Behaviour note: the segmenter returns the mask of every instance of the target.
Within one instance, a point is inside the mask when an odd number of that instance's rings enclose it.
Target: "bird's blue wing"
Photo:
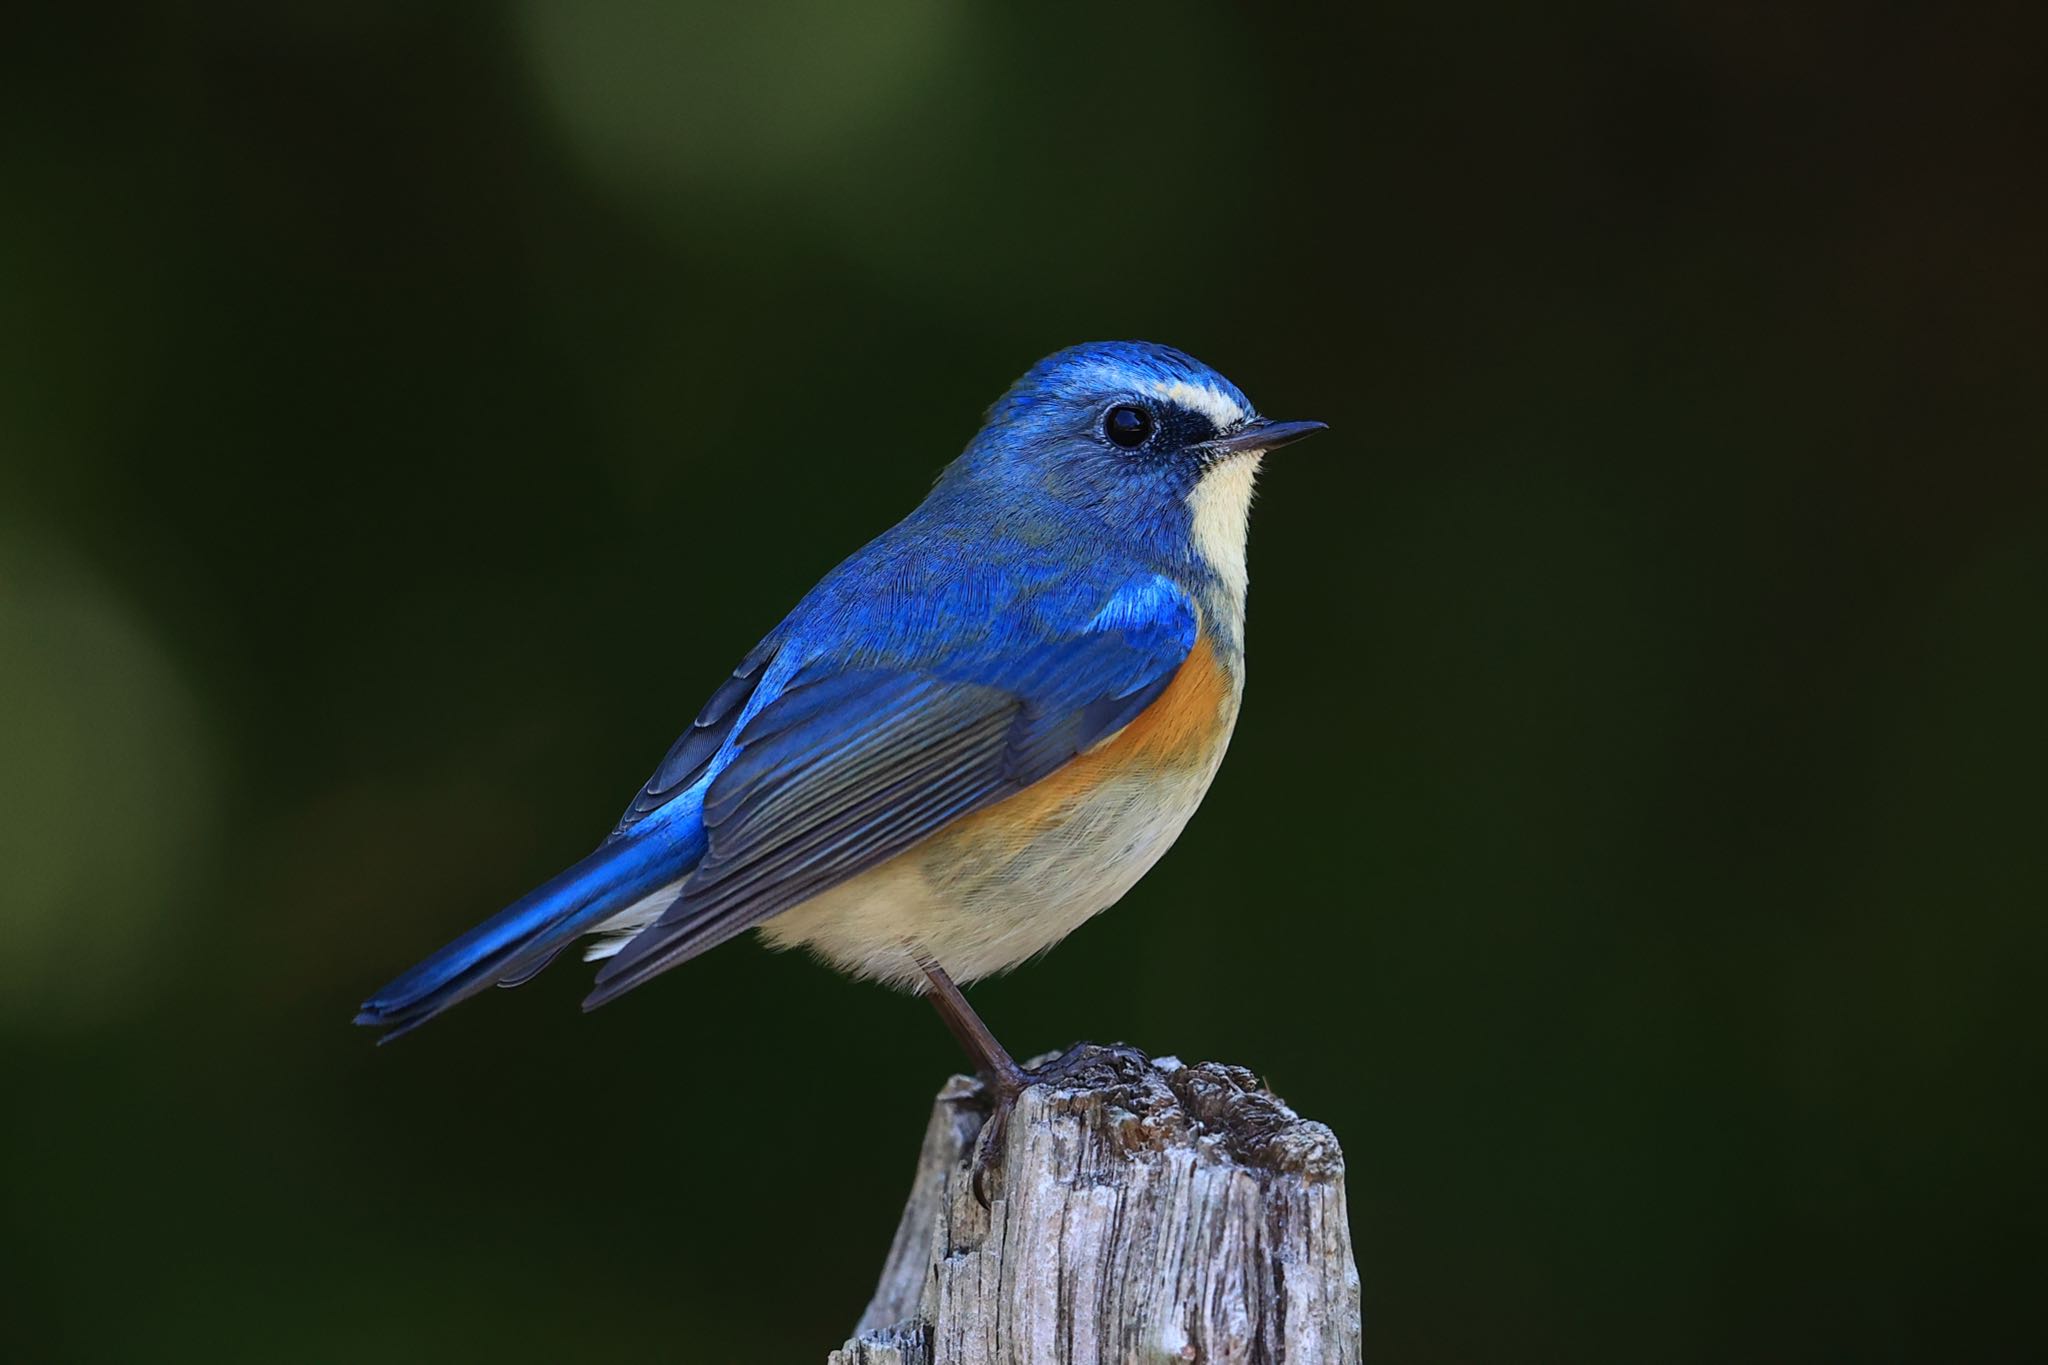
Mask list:
[[[707,848],[675,903],[603,968],[585,1007],[600,1005],[712,946],[901,853],[949,822],[1014,795],[1130,722],[1159,696],[1195,645],[1199,618],[1185,594],[1162,578],[1136,580],[1085,622],[1052,638],[913,660],[821,660],[797,672],[777,696],[737,726],[734,755],[711,779],[701,807]],[[663,769],[703,771],[715,743],[703,755],[685,751],[687,735]]]
[[[676,796],[702,780],[745,715],[748,701],[764,681],[764,672],[781,644],[779,631],[757,645],[719,688],[715,690],[688,728],[676,741],[626,809],[607,842],[616,841],[642,820],[670,803]]]

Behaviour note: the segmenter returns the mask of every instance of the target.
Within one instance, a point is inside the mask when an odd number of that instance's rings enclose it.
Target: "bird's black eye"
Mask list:
[[[1143,407],[1127,404],[1111,408],[1105,419],[1105,433],[1111,442],[1123,449],[1134,449],[1143,444],[1153,432],[1155,423],[1152,414]]]

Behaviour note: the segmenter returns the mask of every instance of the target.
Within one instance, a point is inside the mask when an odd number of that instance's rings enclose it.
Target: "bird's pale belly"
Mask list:
[[[1014,797],[952,824],[908,852],[766,922],[761,931],[776,947],[804,946],[851,974],[916,989],[924,982],[912,948],[928,953],[957,980],[967,981],[1012,967],[1045,950],[1128,891],[1169,848],[1198,807],[1221,761],[1238,712],[1242,670],[1225,665],[1203,637],[1161,697],[1120,733]]]

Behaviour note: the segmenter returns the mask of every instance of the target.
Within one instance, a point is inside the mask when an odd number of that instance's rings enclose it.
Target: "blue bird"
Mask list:
[[[1237,717],[1244,678],[1247,516],[1263,454],[1322,429],[1323,423],[1265,420],[1234,384],[1186,354],[1155,344],[1123,342],[1075,346],[1038,362],[989,410],[983,427],[912,514],[830,571],[716,689],[596,851],[389,983],[364,1004],[356,1022],[398,1037],[488,986],[523,983],[578,937],[591,936],[585,958],[605,960],[584,1008],[595,1008],[750,928],[778,947],[804,946],[842,971],[929,996],[1001,1098],[1029,1080],[968,1006],[955,985],[1006,970],[1044,951],[1127,892],[1177,838],[1215,777]]]

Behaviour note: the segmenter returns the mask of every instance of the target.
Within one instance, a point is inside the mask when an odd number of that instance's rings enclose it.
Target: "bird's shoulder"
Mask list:
[[[1020,513],[973,522],[930,516],[907,519],[842,562],[813,589],[781,625],[776,635],[803,650],[810,665],[837,660],[848,666],[916,667],[943,658],[1001,658],[1107,629],[1132,629],[1199,624],[1198,593],[1173,570],[1083,525],[1053,517]]]

